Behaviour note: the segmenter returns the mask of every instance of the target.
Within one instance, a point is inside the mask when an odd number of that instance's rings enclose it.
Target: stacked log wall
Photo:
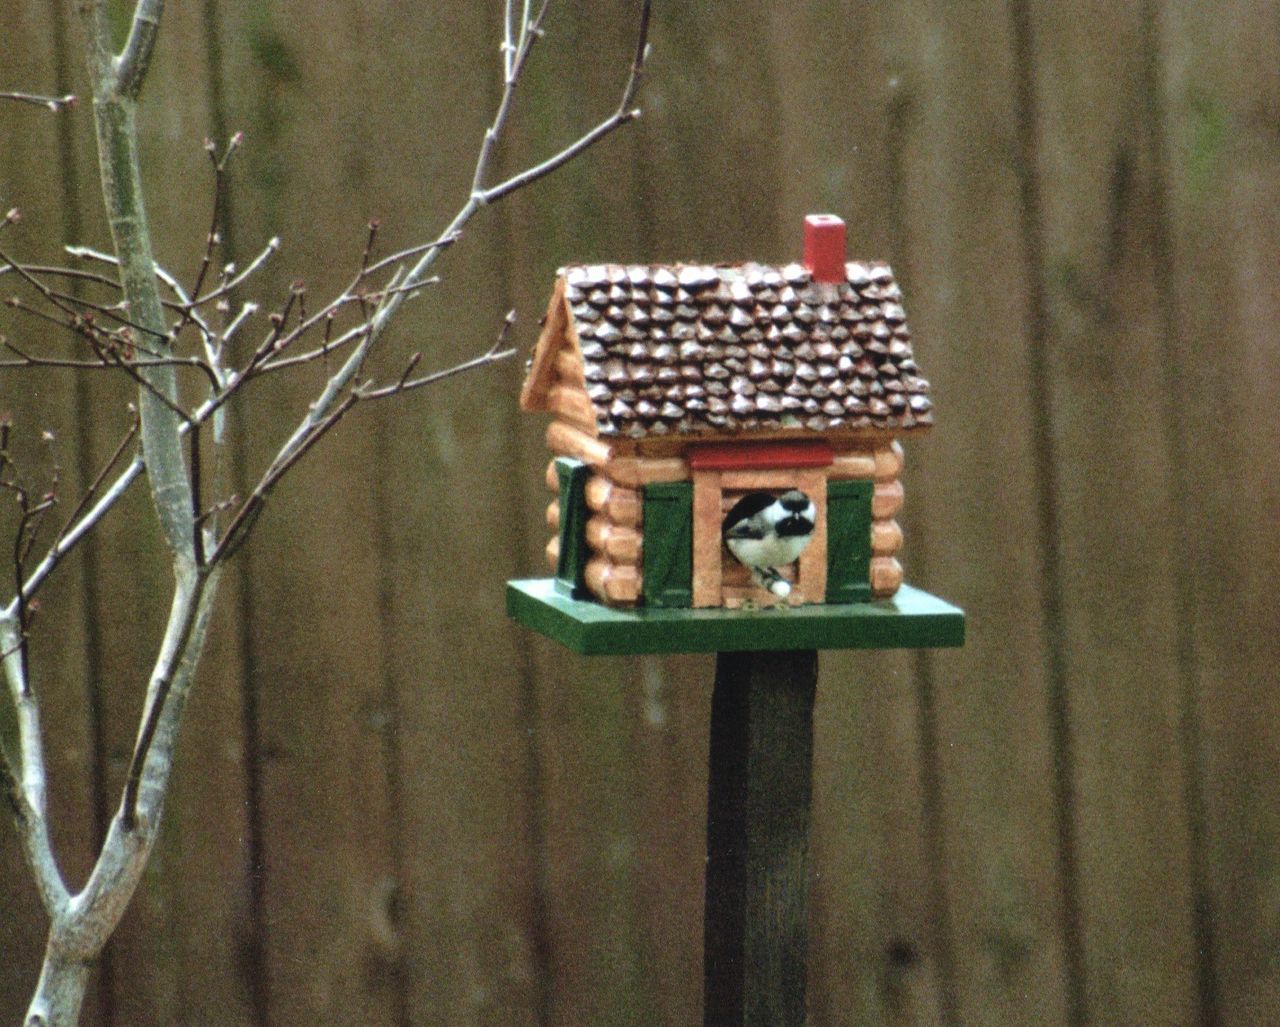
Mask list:
[[[591,512],[587,522],[587,544],[592,553],[586,567],[586,584],[591,593],[609,603],[631,605],[637,602],[643,591],[641,530],[643,510],[640,490],[619,484],[602,473],[592,475],[588,480],[585,492],[587,507]]]
[[[873,444],[838,452],[828,473],[829,480],[870,480],[874,482],[872,505],[870,580],[873,598],[888,598],[897,592],[903,581],[903,569],[897,558],[903,544],[903,533],[895,518],[903,505],[904,493],[900,478],[904,463],[904,452],[897,440],[885,443]]]
[[[611,446],[586,432],[585,427],[567,418],[563,410],[547,429],[547,443],[554,454],[581,459],[593,468],[587,487],[587,506],[592,511],[587,523],[587,544],[591,553],[586,570],[587,588],[598,598],[609,603],[631,605],[643,594],[642,487],[650,482],[688,480],[688,463],[676,456],[614,456]],[[888,598],[897,592],[903,581],[903,569],[897,557],[905,541],[896,517],[903,505],[904,493],[900,477],[904,464],[904,451],[897,441],[865,444],[837,452],[828,473],[829,480],[871,480],[874,484],[872,503],[870,579],[873,598]],[[553,533],[559,530],[558,499],[548,505],[547,522]],[[554,534],[545,551],[552,571],[558,560],[558,540]],[[558,494],[558,480],[553,460],[547,468],[547,487]]]
[[[641,525],[643,513],[642,495],[639,487],[645,462],[636,458],[612,459],[612,447],[587,433],[584,425],[565,415],[566,403],[547,430],[547,442],[554,455],[580,459],[593,469],[585,488],[585,499],[589,514],[586,525],[586,543],[590,554],[585,569],[585,586],[596,598],[614,605],[634,605],[643,593],[642,561],[643,553]],[[546,484],[557,496],[547,507],[547,523],[554,533],[545,551],[552,571],[557,567],[559,551],[559,481],[553,457],[546,471]],[[683,461],[652,461],[659,466],[651,473],[672,474],[675,464],[683,465]]]

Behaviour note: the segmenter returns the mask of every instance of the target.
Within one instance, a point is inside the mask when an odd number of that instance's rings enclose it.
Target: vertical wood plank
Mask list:
[[[515,423],[518,370],[513,366],[487,371],[438,391],[385,427],[384,446],[391,468],[386,496],[393,505],[383,575],[393,599],[390,613],[397,649],[414,648],[415,659],[392,678],[404,696],[401,769],[405,807],[404,841],[406,885],[416,898],[406,932],[411,1018],[416,1021],[497,1024],[535,1023],[545,1002],[539,948],[541,933],[527,776],[528,724],[522,721],[521,667],[527,660],[502,616],[499,583],[514,566],[508,517],[517,476],[507,441]],[[432,106],[467,113],[450,121],[459,144],[445,149],[425,135],[412,148],[419,182],[430,183],[435,230],[466,195],[474,155],[496,99],[499,31],[493,7],[441,11],[424,24],[416,44],[407,39],[402,65],[417,68],[418,86],[406,78],[400,89],[429,88]],[[485,349],[509,303],[502,277],[508,267],[505,216],[499,211],[481,220],[442,265],[443,292],[419,318],[414,336],[427,341],[437,364],[456,362]],[[455,669],[461,665],[485,688],[462,688]],[[448,37],[463,48],[455,56],[432,43]],[[413,53],[415,47],[432,53],[424,65]]]
[[[631,702],[633,712],[631,744],[638,780],[646,783],[636,815],[638,827],[638,868],[643,885],[637,896],[639,930],[654,970],[665,982],[653,995],[655,1022],[665,1024],[696,1023],[703,1004],[701,966],[705,863],[705,823],[710,702],[705,683],[713,668],[706,656],[641,657],[638,679]]]
[[[395,847],[385,741],[395,722],[384,706],[384,632],[378,579],[378,510],[370,472],[379,466],[374,433],[344,424],[272,499],[251,543],[239,557],[246,584],[237,609],[248,630],[234,657],[242,661],[248,813],[244,854],[250,859],[249,898],[257,904],[244,924],[243,942],[254,1006],[276,1022],[398,1022],[403,1004]],[[220,12],[224,124],[247,135],[233,182],[236,240],[242,262],[278,233],[283,249],[251,290],[267,304],[282,303],[292,280],[305,279],[312,308],[344,283],[358,262],[368,216],[370,124],[377,124],[379,107],[369,89],[372,8],[274,3]],[[248,444],[238,455],[236,473],[242,494],[295,423],[321,380],[318,373],[266,384],[241,415]]]
[[[1168,380],[1165,417],[1174,458],[1169,482],[1180,519],[1181,616],[1189,622],[1179,652],[1183,680],[1181,722],[1191,775],[1187,804],[1193,817],[1199,985],[1203,1022],[1241,1024],[1268,1022],[1280,1016],[1280,978],[1272,953],[1280,868],[1276,861],[1280,800],[1271,768],[1278,757],[1276,677],[1280,646],[1274,627],[1280,614],[1273,584],[1280,562],[1274,527],[1280,520],[1280,443],[1274,420],[1256,414],[1275,402],[1280,374],[1275,355],[1274,326],[1280,313],[1280,283],[1275,256],[1280,243],[1280,157],[1272,132],[1280,96],[1276,64],[1265,57],[1280,43],[1274,5],[1218,3],[1193,7],[1145,5],[1153,107],[1160,119],[1154,145],[1163,164],[1169,263],[1162,299],[1169,321],[1164,347]]]
[[[1044,586],[1056,593],[1051,645],[1062,647],[1060,754],[1067,764],[1079,886],[1080,943],[1086,977],[1080,1012],[1091,1019],[1192,1023],[1198,1018],[1186,787],[1178,722],[1177,529],[1168,483],[1172,461],[1160,416],[1170,384],[1164,373],[1157,250],[1159,209],[1149,136],[1153,126],[1145,96],[1141,8],[1083,3],[1072,9],[1032,2],[1019,29],[1018,58],[1034,67],[1029,114],[1036,124],[1032,159],[1040,196],[1039,254],[1033,255],[1041,285],[1038,345],[1044,346],[1046,497],[1056,507],[1057,559]],[[1117,413],[1134,412],[1117,431]]]
[[[381,625],[387,636],[380,709],[391,721],[385,740],[403,914],[397,923],[403,1003],[401,1021],[499,1025],[538,1022],[546,1007],[542,905],[537,889],[536,814],[531,810],[530,731],[522,677],[528,660],[517,632],[503,618],[501,582],[515,571],[513,513],[521,483],[510,440],[521,415],[516,406],[520,369],[515,361],[413,396],[377,421],[374,498],[381,513],[378,561]],[[366,7],[363,37],[373,78],[367,85],[385,106],[362,117],[361,132],[369,211],[415,240],[434,237],[468,195],[474,158],[498,98],[500,29],[494,5],[440,5],[407,21],[399,5]],[[407,310],[398,330],[397,361],[419,348],[430,366],[445,367],[486,350],[510,305],[505,276],[511,273],[507,217],[500,208],[482,213],[437,267],[444,281]],[[388,164],[375,156],[381,140],[398,137],[398,161]],[[430,114],[421,129],[404,117],[418,105]]]
[[[538,643],[533,649],[544,824],[551,1023],[695,1023],[701,1009],[699,963],[703,844],[701,808],[705,795],[706,676],[692,660],[577,661]],[[564,261],[599,259],[672,260],[766,256],[776,248],[769,234],[774,176],[770,104],[773,75],[768,41],[717,4],[654,5],[653,62],[641,100],[646,116],[564,174],[542,184],[513,207],[514,273],[522,311],[544,309],[553,269]],[[594,9],[560,6],[541,54],[545,79],[531,78],[524,100],[535,106],[519,151],[523,159],[552,152],[568,127],[583,124],[617,97],[633,25],[622,15],[605,19]],[[546,458],[538,423],[525,426],[525,481],[535,486]],[[709,139],[704,125],[721,118],[728,102],[735,109],[722,142]],[[537,489],[528,492],[528,524],[538,524]],[[729,81],[703,73],[707,65],[739,71]],[[528,548],[526,568],[539,566],[538,544]],[[572,65],[575,76],[554,73]]]
[[[99,547],[88,544],[66,561],[40,595],[41,611],[33,628],[31,662],[33,683],[41,695],[53,841],[62,872],[73,888],[83,882],[91,867],[102,822],[99,682],[103,664],[95,642],[103,610],[96,578]],[[92,125],[86,105],[61,115],[6,103],[0,113],[6,145],[0,164],[0,192],[23,211],[24,222],[6,233],[5,247],[24,260],[62,263],[61,246],[88,229],[100,231],[101,223],[86,213],[97,197],[95,167],[91,154]],[[0,370],[0,408],[12,412],[20,458],[33,487],[45,487],[53,464],[60,468],[59,506],[51,515],[51,527],[62,522],[97,469],[93,430],[82,413],[103,403],[104,421],[124,427],[125,419],[106,416],[112,399],[123,395],[118,383],[17,370]],[[0,829],[0,860],[9,894],[0,931],[0,949],[11,955],[0,972],[0,1019],[19,1021],[36,981],[47,923],[34,892],[10,824]],[[67,11],[51,8],[10,12],[5,29],[22,42],[5,64],[14,88],[36,93],[85,93],[75,20]],[[69,356],[75,344],[68,335],[30,321],[5,319],[0,335]],[[110,1017],[109,976],[99,972],[91,978],[83,1011],[86,1022]],[[5,295],[23,294],[24,290],[7,275]],[[48,175],[50,162],[67,161],[59,176]],[[35,442],[45,429],[54,435],[48,446]]]
[[[935,390],[939,427],[907,449],[903,523],[907,577],[968,607],[971,625],[963,652],[927,655],[916,664],[921,688],[920,725],[927,742],[921,769],[931,811],[931,863],[950,928],[948,1022],[1068,1022],[1070,980],[1062,869],[1057,820],[1045,629],[1040,604],[1041,552],[1054,543],[1040,536],[1032,445],[1037,423],[1027,345],[1032,316],[1019,210],[1016,62],[1036,57],[1016,54],[1008,8],[993,4],[977,10],[928,2],[900,5],[881,27],[893,89],[888,111],[895,143],[889,156],[894,182],[895,239],[891,245],[921,365]]]
[[[251,988],[242,967],[242,930],[246,917],[245,788],[240,727],[240,667],[235,646],[234,581],[226,581],[221,592],[207,647],[186,711],[162,833],[139,891],[111,945],[113,1012],[117,1022],[252,1022]],[[200,8],[186,7],[167,11],[139,116],[147,198],[157,259],[180,279],[190,281],[204,246],[213,182],[201,140],[213,135],[211,101],[217,90],[211,80],[220,70],[210,65],[209,26]],[[142,645],[124,659],[128,637],[119,629],[105,640],[119,676],[109,675],[110,731],[115,755],[110,796],[114,809],[133,738],[140,701],[158,635],[146,634]],[[164,614],[170,587],[164,562],[156,560],[151,580],[141,583],[156,624]],[[108,582],[136,572],[121,562],[102,570]],[[149,524],[155,517],[145,507],[140,513]],[[186,985],[193,977],[203,983],[198,989]]]
[[[91,865],[95,831],[92,774],[95,757],[92,720],[86,708],[84,684],[93,661],[86,651],[86,627],[91,609],[84,600],[85,563],[78,553],[44,589],[32,630],[29,662],[32,684],[41,699],[53,843],[63,874],[74,882],[84,879]],[[0,106],[0,133],[6,142],[0,161],[0,203],[21,208],[24,221],[6,229],[2,246],[17,259],[39,262],[57,259],[77,198],[60,181],[42,173],[52,156],[60,153],[73,132],[75,116],[7,102]],[[81,487],[83,459],[76,407],[76,383],[62,375],[0,368],[0,409],[12,420],[11,447],[25,481],[37,494],[50,487],[55,466],[60,468],[60,507],[52,511],[43,539],[48,540]],[[7,802],[0,831],[0,879],[4,880],[0,936],[0,1020],[19,1023],[37,980],[48,926],[22,853]],[[71,91],[71,80],[59,50],[59,18],[50,10],[24,10],[9,13],[5,30],[24,42],[6,61],[7,88],[48,95]],[[32,350],[66,353],[71,344],[65,334],[7,310],[0,322],[0,335]],[[12,596],[11,543],[16,526],[16,504],[6,496],[0,518],[5,574],[0,603]],[[37,300],[8,274],[3,280],[4,295]],[[86,1016],[99,1015],[96,978],[86,1000]],[[4,723],[12,724],[6,683]],[[53,433],[51,442],[41,443],[44,430]]]
[[[1278,443],[1271,427],[1277,195],[1275,21],[1267,5],[1010,4],[976,12],[918,0],[883,11],[827,0],[753,21],[711,4],[659,5],[645,118],[467,240],[436,307],[405,323],[399,346],[442,364],[483,347],[510,299],[528,320],[544,307],[553,267],[569,259],[790,259],[804,212],[831,208],[850,221],[851,250],[895,263],[940,426],[907,452],[904,562],[909,577],[974,611],[967,650],[925,661],[840,653],[825,660],[815,717],[812,1022],[1271,1022],[1280,1007],[1271,943],[1276,889],[1273,684]],[[496,581],[541,567],[541,424],[515,413],[516,364],[368,420],[358,439],[334,438],[238,564],[248,591],[224,585],[224,609],[188,716],[164,841],[112,953],[104,1000],[86,1022],[321,1022],[690,1023],[698,1018],[706,661],[690,658],[576,662],[504,625]],[[471,148],[439,141],[477,137],[494,89],[495,6],[457,4],[410,21],[388,6],[271,4],[169,11],[145,115],[165,261],[189,270],[205,220],[202,138],[220,116],[250,137],[232,192],[240,259],[277,230],[286,238],[274,289],[305,273],[316,293],[342,276],[372,214],[382,216],[387,246],[423,237],[466,184]],[[99,543],[98,600],[78,569],[47,594],[44,623],[59,839],[73,878],[87,867],[94,737],[80,682],[97,690],[112,806],[132,737],[150,650],[169,585],[113,521]],[[530,119],[505,163],[543,155],[614,100],[630,24],[566,4],[558,8],[525,96]],[[42,171],[58,144],[51,115],[4,105],[0,190],[28,214],[21,231],[61,213],[58,184]],[[43,923],[7,828],[0,858],[12,871],[1,935],[0,1019],[17,1019],[43,942]],[[0,370],[0,407],[50,423],[62,441],[123,409],[127,388],[16,397]],[[47,11],[16,14],[10,87],[43,88],[56,43]],[[102,244],[86,108],[73,115],[87,241]],[[225,110],[200,65],[204,16],[217,9]],[[254,420],[246,469],[286,427],[275,410]],[[69,55],[79,78],[79,29],[71,19]],[[315,622],[351,625],[316,641]],[[305,392],[268,389],[279,408]],[[152,517],[139,498],[123,514]]]
[[[938,867],[931,865],[923,758],[934,741],[922,734],[920,697],[907,654],[830,653],[824,656],[815,716],[813,937],[810,1013],[814,1023],[923,1024],[940,1022],[946,1005],[948,933],[944,912],[936,901]],[[826,209],[846,217],[851,257],[898,259],[894,164],[901,145],[895,57],[909,43],[889,11],[833,0],[804,6],[804,11],[779,10],[771,17],[782,158],[773,186],[779,198],[779,258],[791,260],[800,247],[800,225],[804,214]],[[911,581],[912,561],[918,539],[908,531],[903,555]],[[916,488],[911,471],[905,476],[909,511]],[[908,447],[908,467],[930,439]],[[904,281],[908,314],[913,317],[911,287]]]

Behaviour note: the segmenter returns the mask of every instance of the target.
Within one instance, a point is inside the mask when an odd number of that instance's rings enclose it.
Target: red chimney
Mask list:
[[[806,216],[804,224],[804,264],[812,271],[814,281],[822,283],[840,283],[847,280],[845,265],[845,223],[837,216],[829,214],[814,214]]]

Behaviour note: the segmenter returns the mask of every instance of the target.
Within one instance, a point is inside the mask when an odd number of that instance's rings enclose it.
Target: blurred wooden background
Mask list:
[[[812,1024],[1256,1024],[1280,1022],[1280,416],[1280,6],[1274,1],[732,4],[657,0],[645,118],[566,171],[492,213],[444,262],[445,279],[400,321],[392,346],[441,367],[486,348],[509,306],[529,347],[557,264],[573,260],[793,259],[807,211],[845,216],[854,254],[893,262],[935,397],[939,427],[907,448],[907,579],[968,608],[971,641],[960,653],[823,656],[816,747],[811,1003]],[[86,1024],[684,1025],[699,1022],[705,760],[711,659],[576,659],[504,620],[503,580],[543,572],[542,422],[516,412],[517,361],[348,422],[274,501],[229,582],[184,733],[162,844],[93,986]],[[284,239],[266,299],[303,277],[317,295],[350,274],[370,216],[381,216],[387,248],[430,238],[465,197],[473,154],[498,92],[500,3],[206,2],[170,5],[144,107],[151,210],[162,262],[189,271],[204,244],[209,178],[201,138],[247,132],[232,181],[230,249],[242,262],[275,233]],[[168,590],[147,506],[138,495],[45,597],[34,660],[47,711],[59,843],[67,872],[79,878],[116,799]],[[31,258],[52,257],[63,239],[103,243],[87,105],[69,116],[0,105],[0,205],[25,211],[4,245]],[[535,60],[503,166],[543,157],[611,108],[624,78],[635,3],[563,0]],[[0,404],[26,429],[51,428],[67,479],[84,481],[115,439],[126,395],[115,383],[0,371]],[[71,4],[1,3],[4,89],[84,92],[80,30]],[[45,927],[12,831],[0,830],[0,1022],[15,1023],[35,980]],[[263,386],[234,459],[242,479],[277,445],[311,383]]]

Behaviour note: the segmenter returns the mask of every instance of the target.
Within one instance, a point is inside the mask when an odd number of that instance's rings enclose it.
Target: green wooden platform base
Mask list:
[[[612,609],[593,602],[572,599],[558,591],[553,578],[508,581],[507,612],[513,619],[583,655],[599,655],[786,650],[929,648],[962,646],[964,639],[964,611],[926,592],[904,585],[893,599],[875,602],[744,611],[712,609]]]

